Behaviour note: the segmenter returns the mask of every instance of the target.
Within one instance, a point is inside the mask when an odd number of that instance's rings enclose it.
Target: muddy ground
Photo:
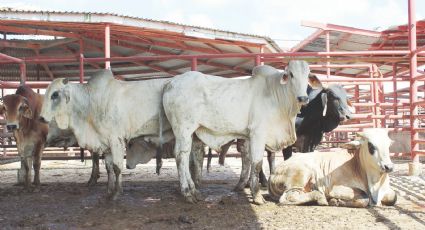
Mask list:
[[[270,200],[263,206],[252,205],[248,189],[241,193],[235,193],[231,191],[238,179],[241,166],[240,158],[226,158],[226,166],[219,166],[214,157],[211,173],[204,172],[204,181],[201,191],[206,197],[205,201],[195,204],[185,203],[179,193],[177,174],[174,160],[165,160],[161,175],[156,175],[154,160],[133,170],[125,169],[123,179],[124,192],[117,201],[106,201],[106,173],[102,162],[101,169],[101,178],[95,187],[87,187],[85,182],[89,179],[91,167],[90,160],[83,163],[76,161],[43,161],[41,175],[42,185],[40,191],[31,193],[24,191],[22,187],[15,186],[17,163],[0,165],[0,229],[372,229],[425,229],[425,177],[407,177],[407,161],[396,161],[396,171],[392,176],[392,182],[399,195],[399,201],[395,207],[377,207],[362,209],[310,206],[297,207],[293,206],[280,207]]]

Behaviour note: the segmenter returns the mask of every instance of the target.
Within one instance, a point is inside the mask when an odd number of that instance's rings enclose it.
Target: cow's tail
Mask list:
[[[163,127],[165,112],[163,106],[162,99],[163,91],[161,94],[161,99],[159,105],[159,144],[157,148],[156,155],[156,172],[159,176],[160,172],[160,170],[162,166],[162,156],[164,140],[163,139]]]
[[[278,174],[271,174],[268,183],[268,190],[270,195],[273,199],[278,201],[280,197],[283,193],[285,190],[284,180],[284,175]]]

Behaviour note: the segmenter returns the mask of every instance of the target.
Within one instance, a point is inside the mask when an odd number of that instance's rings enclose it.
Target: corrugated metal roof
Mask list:
[[[218,53],[246,53],[259,52],[262,46],[265,53],[272,53],[281,51],[274,41],[267,37],[187,25],[165,21],[147,19],[110,13],[61,11],[24,10],[8,8],[0,8],[0,33],[6,33],[6,37],[15,34],[38,34],[56,36],[60,39],[47,40],[31,39],[20,40],[19,36],[14,39],[0,40],[0,42],[5,48],[0,48],[1,53],[20,58],[49,57],[77,57],[80,48],[78,40],[82,39],[84,46],[84,57],[104,57],[104,33],[106,24],[111,25],[111,57],[142,55],[143,56]],[[129,62],[112,62],[112,68],[115,74],[125,77],[142,76],[175,75],[190,69],[190,63],[186,60],[174,60],[172,61]],[[254,60],[241,59],[215,60],[198,59],[198,68],[213,74],[225,72],[230,76],[239,75],[246,75],[254,65]],[[78,77],[78,61],[71,63],[54,63],[34,65],[28,65],[28,79],[50,80],[56,77]],[[14,65],[9,65],[12,71],[0,67],[0,76],[2,80],[19,80],[19,69]],[[85,70],[86,76],[98,68],[102,68],[103,64],[85,64]],[[38,50],[39,54],[34,53]],[[71,37],[66,39],[62,37]],[[37,71],[33,71],[34,67]]]
[[[282,51],[280,47],[269,37],[252,34],[235,32],[205,27],[184,24],[163,20],[157,20],[138,17],[107,12],[93,12],[71,11],[37,10],[20,9],[16,8],[6,7],[0,7],[0,19],[13,19],[15,18],[10,18],[6,15],[1,15],[1,13],[23,13],[40,14],[44,16],[45,20],[53,20],[49,14],[61,14],[80,15],[84,15],[83,20],[79,20],[82,22],[100,22],[95,20],[95,15],[107,16],[111,19],[111,17],[116,17],[124,19],[134,19],[140,21],[151,22],[182,27],[188,29],[192,28],[194,29],[191,34],[191,36],[196,36],[196,33],[200,33],[199,36],[202,36],[202,32],[195,30],[198,29],[213,32],[218,32],[224,34],[216,34],[216,39],[230,39],[230,37],[235,36],[234,40],[235,39],[241,39],[240,35],[241,36],[260,38],[266,40],[277,52]],[[109,20],[106,18],[101,22],[119,23],[125,24],[124,21],[119,20]],[[31,20],[37,20],[35,17]],[[23,19],[18,17],[17,19]]]
[[[408,50],[407,25],[400,25],[398,26],[393,26],[380,32],[371,31],[371,36],[367,36],[366,33],[350,33],[345,30],[337,31],[329,30],[330,51],[356,51],[379,50]],[[305,40],[301,42],[292,49],[302,52],[326,52],[326,36],[325,31],[319,28],[312,35]],[[341,69],[332,68],[331,73],[354,77],[360,74],[366,77],[368,73],[355,68],[339,68]],[[425,46],[425,20],[421,20],[417,22],[417,46]],[[391,63],[383,61],[370,61],[366,63],[370,63],[377,64],[381,73],[385,75],[391,75],[393,68]],[[380,36],[372,36],[372,33],[380,33]],[[424,61],[419,60],[419,65],[425,64]],[[401,33],[406,33],[402,36],[397,36]],[[321,33],[318,37],[313,35]],[[356,63],[363,63],[360,61],[356,61]],[[324,68],[319,70],[324,72]]]

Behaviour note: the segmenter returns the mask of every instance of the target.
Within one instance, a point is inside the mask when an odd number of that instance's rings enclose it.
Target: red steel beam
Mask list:
[[[326,31],[326,42],[325,49],[326,47],[326,52],[330,52],[330,32],[328,31]],[[328,60],[326,63],[327,67],[326,68],[326,74],[329,79],[330,76],[330,66],[329,68],[330,63]],[[325,57],[329,58],[331,57],[327,56]]]
[[[314,32],[314,33],[310,35],[305,39],[299,43],[291,49],[291,52],[296,52],[303,48],[312,41],[313,41],[317,38],[322,35],[324,31],[321,29],[319,29]]]
[[[342,32],[360,35],[374,37],[381,37],[384,35],[380,32],[379,32],[368,30],[351,27],[344,26],[332,24],[327,24],[309,21],[302,21],[301,24],[303,26],[321,29],[326,30]]]
[[[13,33],[31,35],[39,35],[56,36],[74,38],[80,38],[80,35],[74,33],[57,31],[47,30],[38,29],[26,28],[10,26],[0,25],[0,31],[8,32]]]
[[[253,58],[258,55],[264,58],[271,57],[308,57],[317,56],[321,57],[332,56],[353,56],[376,55],[380,56],[385,55],[406,55],[410,51],[400,50],[393,51],[391,50],[382,50],[378,51],[357,51],[335,52],[297,52],[293,53],[289,52],[275,53],[263,53],[259,54],[255,53],[236,53],[214,54],[202,54],[180,55],[168,55],[146,56],[132,56],[122,57],[100,58],[84,58],[88,62],[94,62],[117,61],[144,61],[159,60],[180,59],[184,59],[191,60],[192,58],[205,59],[233,58]],[[38,63],[61,62],[73,62],[77,59],[69,58],[35,58],[27,59],[26,57],[25,62],[30,63]],[[0,61],[0,63],[5,64],[15,63],[15,61]]]
[[[414,130],[418,128],[418,123],[416,117],[414,117],[418,115],[418,107],[413,103],[416,103],[418,99],[418,83],[415,79],[417,71],[417,58],[416,47],[417,49],[416,42],[417,44],[416,37],[416,4],[415,0],[408,0],[408,16],[409,14],[408,21],[409,42],[410,60],[410,79],[411,77],[410,86],[410,121],[411,143],[412,161],[415,163],[419,163],[419,157],[416,153],[419,149],[419,144],[415,140],[419,139],[418,131]]]
[[[84,44],[82,39],[80,39],[79,42],[79,82],[82,83],[84,82]]]
[[[105,25],[104,43],[104,48],[105,58],[110,58],[110,25],[108,24]],[[110,61],[105,61],[105,69],[110,69]]]
[[[117,61],[149,60],[157,60],[180,59],[204,58],[208,59],[229,58],[247,58],[251,57],[253,58],[258,55],[265,57],[300,57],[323,56],[352,56],[375,55],[407,55],[409,51],[401,50],[394,51],[390,50],[382,50],[378,51],[357,51],[335,52],[298,52],[292,53],[288,52],[278,53],[264,53],[260,54],[254,53],[236,53],[214,54],[204,54],[182,55],[169,55],[147,56],[132,56],[124,57],[102,58],[84,58],[89,62]]]

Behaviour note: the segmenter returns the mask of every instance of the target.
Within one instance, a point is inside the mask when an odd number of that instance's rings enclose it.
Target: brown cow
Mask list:
[[[48,125],[38,121],[38,117],[42,106],[43,97],[39,95],[32,97],[27,97],[18,94],[8,95],[3,98],[3,105],[0,105],[0,114],[4,114],[6,121],[6,127],[8,131],[12,131],[16,140],[19,155],[21,158],[21,169],[20,173],[18,171],[18,179],[23,172],[24,184],[26,189],[29,190],[31,189],[30,183],[31,179],[31,162],[33,162],[34,172],[35,172],[34,179],[34,184],[37,188],[40,184],[39,174],[41,162],[41,156],[46,140],[48,132]]]
[[[16,94],[4,96],[3,105],[0,105],[0,114],[4,114],[7,122],[6,127],[9,131],[13,131],[17,144],[19,154],[21,158],[21,168],[18,172],[18,183],[24,183],[26,188],[30,190],[31,164],[32,160],[35,173],[34,178],[34,183],[37,187],[40,183],[39,175],[41,156],[42,152],[45,146],[64,147],[77,146],[76,138],[70,130],[62,130],[58,128],[56,123],[52,122],[48,124],[39,121],[39,116],[43,101],[44,96],[34,92],[29,86],[22,85],[17,89]],[[93,154],[93,168],[92,175],[89,181],[89,185],[95,184],[99,175],[98,158],[98,154]]]

